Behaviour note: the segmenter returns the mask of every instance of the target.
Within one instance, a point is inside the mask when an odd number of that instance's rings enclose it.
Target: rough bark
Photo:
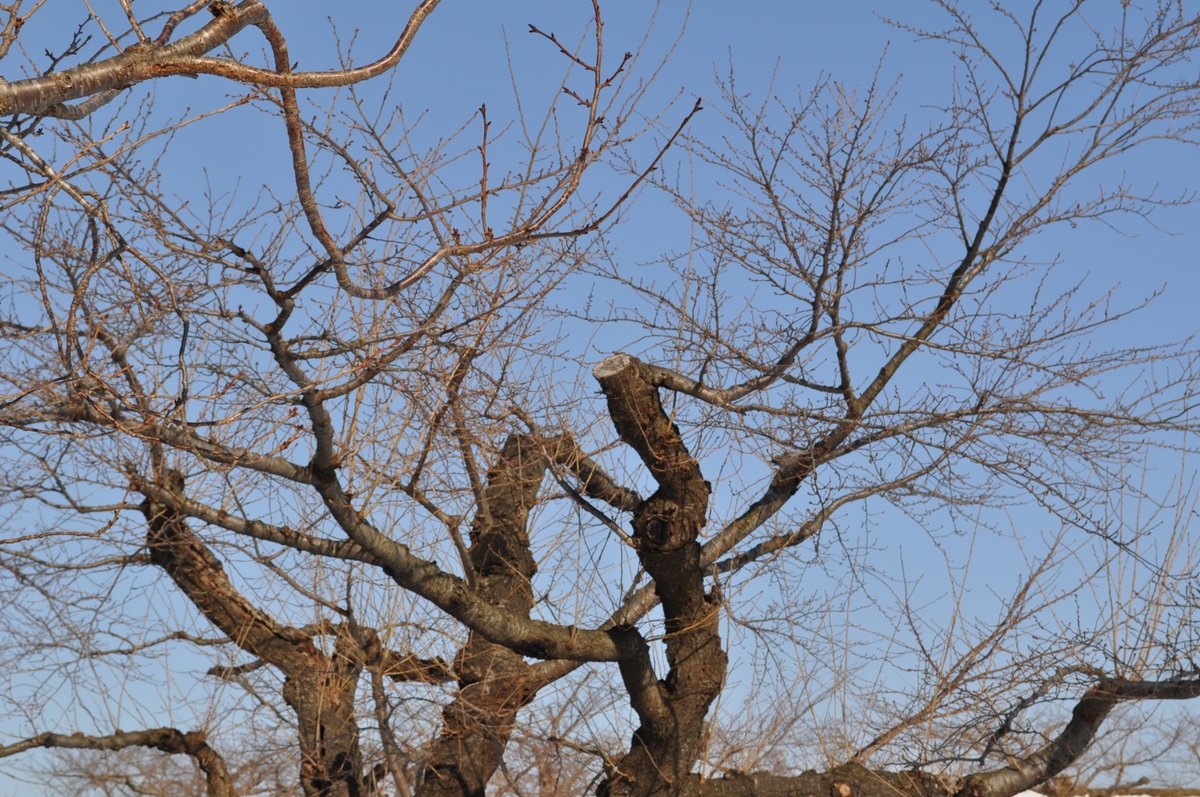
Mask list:
[[[681,793],[690,797],[901,797],[1008,797],[1042,786],[1072,764],[1087,750],[1107,716],[1120,702],[1150,699],[1189,699],[1200,696],[1200,678],[1179,678],[1162,681],[1136,681],[1102,678],[1100,682],[1086,691],[1074,707],[1071,719],[1059,733],[1040,748],[1023,757],[1010,756],[1005,766],[960,778],[943,778],[921,771],[890,772],[870,769],[858,764],[846,764],[822,773],[811,771],[792,776],[769,773],[730,773],[719,778],[703,779],[693,774],[685,779]]]
[[[680,793],[687,797],[902,797],[949,797],[955,792],[955,780],[943,779],[917,771],[887,772],[872,770],[853,764],[846,764],[821,773],[809,771],[793,776],[759,773],[731,773],[722,777],[703,780],[694,774],[688,777]]]
[[[521,656],[472,632],[457,659],[459,692],[444,711],[442,732],[430,751],[419,791],[420,797],[483,797],[488,781],[499,766],[519,710],[532,698],[535,692],[528,665]],[[531,579],[537,567],[530,550],[526,523],[548,464],[538,440],[527,435],[510,435],[490,472],[480,509],[472,525],[469,555],[474,572],[473,587],[477,594],[494,606],[519,617],[528,618],[533,602]]]
[[[622,676],[640,721],[629,750],[602,783],[601,793],[608,796],[680,794],[703,748],[705,720],[709,707],[722,688],[728,662],[719,637],[719,596],[705,592],[701,550],[697,537],[705,524],[710,488],[677,428],[664,411],[652,375],[634,358],[617,354],[601,362],[593,371],[607,399],[609,414],[622,440],[636,451],[658,483],[658,489],[635,509],[632,523],[639,559],[653,581],[665,618],[668,677],[655,682],[648,655],[630,655],[639,650],[640,635],[633,628],[623,628],[627,653],[621,663]]]
[[[257,608],[234,588],[218,559],[189,528],[182,516],[165,504],[147,498],[142,507],[148,523],[147,541],[151,562],[162,568],[207,620],[215,625],[242,649],[280,669],[285,677],[283,698],[296,715],[301,757],[301,783],[305,794],[314,797],[358,797],[369,793],[369,783],[364,777],[355,710],[355,691],[363,663],[356,644],[345,634],[339,635],[332,658],[318,649],[308,634],[281,624]],[[172,493],[182,495],[184,487],[182,474],[168,470],[160,486]]]

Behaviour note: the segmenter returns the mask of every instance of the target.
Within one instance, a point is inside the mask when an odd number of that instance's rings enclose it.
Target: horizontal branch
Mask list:
[[[399,682],[417,682],[431,684],[449,683],[455,679],[454,667],[440,657],[424,658],[412,653],[403,653],[385,647],[377,631],[372,628],[355,625],[348,629],[352,638],[362,652],[365,668]]]
[[[78,107],[63,105],[72,100],[104,96],[106,102],[112,93],[143,81],[174,75],[210,74],[246,84],[265,87],[312,88],[343,86],[364,81],[387,72],[401,60],[423,22],[438,4],[439,0],[423,0],[413,12],[397,40],[384,56],[365,66],[327,71],[287,73],[249,66],[236,61],[201,56],[223,45],[248,26],[262,26],[270,22],[269,12],[260,0],[245,0],[235,6],[225,3],[211,3],[210,8],[216,18],[196,32],[171,43],[139,42],[113,57],[33,78],[11,82],[0,79],[0,114],[32,114],[78,118],[82,112]]]
[[[60,105],[66,102],[122,89],[139,82],[171,72],[163,72],[160,65],[167,60],[194,57],[223,45],[244,28],[259,23],[267,18],[267,10],[259,0],[247,0],[234,7],[216,14],[216,18],[198,31],[170,44],[159,46],[148,43],[135,44],[114,57],[37,77],[11,82],[0,80],[0,114],[73,115],[70,108]],[[178,70],[174,74],[185,74],[188,70]]]
[[[400,586],[426,599],[489,641],[521,654],[542,659],[560,658],[581,661],[617,661],[620,657],[618,647],[608,632],[582,629],[527,618],[493,605],[479,595],[466,581],[443,570],[435,563],[415,555],[410,548],[380,532],[355,509],[332,469],[313,468],[314,483],[331,515],[348,537],[372,555],[384,571]]]
[[[873,770],[854,764],[845,764],[825,772],[807,771],[798,775],[781,775],[758,772],[753,773],[731,772],[722,777],[702,779],[699,775],[691,775],[684,782],[680,792],[687,797],[810,797],[943,797],[950,797],[950,783],[931,775],[916,771],[892,772]]]
[[[110,735],[61,734],[46,732],[11,745],[0,747],[0,758],[37,748],[49,748],[115,751],[135,747],[153,748],[172,754],[184,754],[190,756],[205,775],[207,797],[236,797],[228,769],[223,759],[207,742],[206,735],[199,731],[184,733],[172,728],[157,728],[141,731],[118,731]]]
[[[93,404],[87,397],[73,395],[63,401],[45,408],[3,418],[5,425],[27,427],[45,423],[66,422],[83,422],[110,429],[133,438],[166,445],[195,455],[214,463],[245,468],[306,485],[311,481],[308,468],[283,458],[236,446],[228,446],[200,435],[190,427],[169,421],[158,422],[106,413]]]

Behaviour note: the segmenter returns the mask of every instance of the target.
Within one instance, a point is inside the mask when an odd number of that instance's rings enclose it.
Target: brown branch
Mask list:
[[[212,0],[195,0],[183,9],[177,10],[168,15],[160,34],[154,41],[159,45],[166,45],[177,26],[206,7],[213,5]]]
[[[351,628],[340,628],[339,631],[347,631],[357,644],[362,653],[364,666],[371,671],[396,681],[436,684],[446,683],[455,679],[453,666],[439,657],[423,658],[411,653],[402,653],[385,647],[376,629],[355,625]]]
[[[82,65],[46,75],[13,82],[0,81],[0,114],[46,114],[66,102],[126,88],[138,82],[168,74],[189,74],[198,71],[193,69],[163,70],[163,64],[181,59],[185,60],[223,45],[238,32],[267,18],[267,10],[259,0],[248,0],[221,14],[200,30],[173,43],[160,46],[144,43],[130,47],[117,56],[94,63]],[[69,110],[60,106],[59,113]]]
[[[652,372],[637,359],[625,354],[617,354],[603,360],[592,371],[607,399],[610,417],[621,439],[636,451],[660,486],[655,494],[643,502],[635,516],[634,530],[640,541],[661,550],[673,550],[694,539],[705,522],[709,488],[694,458],[688,452],[679,430],[663,411]]]
[[[280,331],[295,307],[290,299],[277,300],[281,310],[274,322],[262,328],[275,361],[280,370],[297,388],[310,422],[314,451],[310,465],[305,469],[331,517],[351,540],[374,557],[383,571],[400,586],[426,599],[489,641],[521,654],[543,659],[558,658],[586,661],[616,661],[619,657],[617,646],[607,632],[581,629],[533,619],[498,607],[477,594],[469,582],[445,571],[435,563],[415,555],[409,547],[382,533],[356,508],[340,479],[333,420],[314,382],[297,363]]]
[[[634,512],[642,500],[637,492],[619,484],[579,447],[578,443],[569,435],[562,435],[545,442],[545,446],[551,461],[573,475],[578,481],[583,495],[603,501],[616,508],[625,511]]]
[[[101,410],[93,401],[91,395],[75,394],[64,400],[19,416],[5,417],[5,425],[22,426],[59,422],[82,422],[109,429],[131,438],[146,441],[151,444],[160,443],[219,464],[246,468],[303,484],[311,482],[308,468],[279,457],[236,446],[227,446],[201,435],[188,426],[164,420],[138,421]]]
[[[560,658],[584,661],[616,661],[619,657],[617,646],[606,632],[594,630],[585,630],[522,617],[492,605],[477,594],[466,581],[444,571],[434,563],[417,556],[405,545],[381,533],[356,509],[337,478],[335,470],[313,468],[314,482],[332,517],[351,539],[377,559],[386,573],[399,585],[423,597],[489,640],[521,654],[543,659]]]
[[[338,788],[359,789],[363,777],[355,699],[361,667],[357,644],[344,633],[337,636],[334,656],[327,656],[312,642],[311,632],[282,624],[253,604],[232,585],[220,561],[190,529],[185,518],[169,504],[158,502],[148,496],[142,507],[148,525],[147,542],[152,562],[162,568],[202,615],[243,650],[279,668],[286,676],[283,698],[296,713],[301,755],[300,777],[307,793],[341,794]],[[185,484],[181,473],[169,470],[161,475],[159,487],[182,498]]]
[[[291,72],[256,68],[239,63],[220,59],[191,57],[186,54],[171,54],[172,58],[164,58],[157,65],[158,74],[209,74],[256,86],[278,88],[335,88],[365,81],[386,73],[399,63],[427,18],[439,4],[440,0],[423,0],[414,10],[399,36],[389,51],[375,61],[363,66],[336,70]],[[238,6],[238,10],[252,2],[257,4],[257,0],[248,0]]]
[[[620,626],[613,629],[613,634],[624,653],[619,664],[622,681],[629,695],[630,703],[643,727],[653,736],[663,738],[671,734],[671,712],[667,702],[666,690],[656,677],[651,659],[649,646],[640,632],[634,626]]]
[[[588,147],[601,120],[596,117],[595,106],[604,83],[597,82],[595,100],[582,103],[590,110],[580,157],[574,162],[562,181],[525,221],[514,223],[510,232],[499,236],[485,228],[482,241],[465,243],[443,244],[419,265],[401,278],[385,286],[376,288],[359,285],[352,280],[331,238],[325,233],[322,221],[313,230],[328,252],[341,288],[356,298],[386,300],[415,285],[440,263],[450,258],[481,254],[511,247],[518,248],[537,241],[579,237],[597,230],[628,202],[637,189],[646,181],[695,115],[703,109],[699,99],[651,160],[608,207],[583,224],[560,230],[542,231],[548,222],[564,207],[578,188],[584,170],[596,157]],[[304,205],[306,215],[319,213],[314,199],[311,206]]]
[[[456,658],[460,690],[444,711],[441,733],[428,754],[419,791],[422,797],[468,797],[482,793],[500,765],[518,713],[536,694],[529,667],[523,657],[502,645],[495,644],[478,633],[472,633]],[[527,532],[529,513],[535,504],[549,462],[535,435],[510,435],[488,473],[471,529],[470,564],[475,575],[471,586],[482,600],[526,621],[534,603],[531,579],[536,569]]]
[[[370,677],[373,707],[376,720],[379,726],[381,745],[383,749],[384,764],[392,777],[397,797],[409,797],[413,792],[407,776],[406,768],[400,757],[396,742],[396,737],[391,724],[390,707],[384,688],[382,677],[378,672],[372,671]]]
[[[203,615],[246,652],[286,669],[295,669],[303,663],[297,659],[297,644],[311,644],[300,630],[282,625],[250,603],[231,583],[219,560],[188,527],[183,518],[171,507],[148,497],[142,507],[149,529],[147,540],[152,562],[162,568]],[[183,488],[183,476],[171,471],[167,477],[171,483],[159,485],[161,489],[179,495]]]
[[[172,75],[209,74],[260,87],[307,88],[336,87],[364,81],[389,71],[401,60],[422,24],[440,0],[424,0],[414,11],[392,48],[381,58],[364,66],[330,71],[302,72],[256,68],[234,61],[200,56],[227,42],[247,26],[265,24],[271,17],[260,0],[245,0],[236,6],[220,3],[210,4],[216,18],[196,32],[168,45],[161,40],[193,7],[173,15],[157,42],[140,42],[114,57],[37,77],[10,83],[0,80],[0,114],[72,115],[77,113],[61,103],[126,88],[139,82]]]
[[[620,353],[605,359],[592,370],[607,400],[609,415],[621,439],[637,453],[658,483],[658,490],[635,509],[632,525],[639,559],[654,582],[654,591],[663,607],[668,675],[662,682],[656,681],[644,640],[629,627],[614,628],[613,633],[629,652],[620,659],[622,680],[640,721],[627,754],[609,772],[602,791],[610,795],[644,795],[677,792],[701,753],[704,724],[709,707],[723,686],[728,661],[719,636],[719,594],[706,594],[698,535],[705,523],[710,489],[695,458],[690,454],[679,430],[664,411],[653,374],[634,358]]]
[[[747,773],[731,772],[721,777],[703,779],[696,775],[689,775],[679,793],[686,797],[951,797],[951,782],[917,771],[893,772],[870,770],[856,764],[845,764],[823,772],[808,771],[798,775],[782,775],[760,772]]]
[[[289,527],[275,525],[258,520],[238,517],[224,510],[209,506],[173,492],[130,471],[130,476],[134,489],[151,499],[168,506],[175,512],[230,531],[243,536],[272,543],[319,556],[375,564],[379,564],[369,553],[350,540],[329,540],[301,533]]]
[[[1180,700],[1200,697],[1200,677],[1193,673],[1191,678],[1180,677],[1159,681],[1137,681],[1102,678],[1099,683],[1086,691],[1074,708],[1071,719],[1059,734],[1033,753],[1022,758],[1012,757],[1008,766],[967,777],[954,797],[1007,797],[1035,787],[1057,775],[1073,763],[1087,750],[1109,713],[1118,703],[1143,700]]]
[[[49,748],[115,751],[133,747],[148,747],[172,754],[184,754],[190,756],[206,777],[206,797],[236,797],[229,771],[221,755],[208,745],[206,735],[199,731],[183,733],[173,728],[157,728],[140,731],[120,731],[108,735],[96,736],[79,733],[67,734],[46,733],[0,748],[0,759],[34,748]]]
[[[208,668],[206,674],[223,680],[227,680],[231,681],[267,666],[267,662],[257,658],[256,660],[239,665],[220,665]]]

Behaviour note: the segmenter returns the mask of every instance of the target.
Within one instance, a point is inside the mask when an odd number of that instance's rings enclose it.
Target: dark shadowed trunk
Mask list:
[[[658,490],[634,510],[633,525],[639,560],[654,581],[665,619],[668,674],[664,680],[656,681],[645,643],[633,627],[622,628],[629,651],[621,663],[621,673],[640,721],[629,751],[609,774],[600,791],[607,796],[677,794],[702,752],[707,711],[723,686],[727,661],[719,635],[720,597],[706,592],[698,534],[705,526],[710,488],[683,441],[678,428],[664,413],[658,391],[638,361],[621,354],[604,360],[594,371],[607,399],[609,413],[621,439],[637,452],[658,483]]]

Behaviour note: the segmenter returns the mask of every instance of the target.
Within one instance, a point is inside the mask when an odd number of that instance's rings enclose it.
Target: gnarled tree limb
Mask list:
[[[35,748],[53,748],[113,751],[136,747],[147,747],[173,754],[187,754],[205,775],[207,797],[237,797],[231,777],[223,757],[208,744],[206,735],[201,731],[181,732],[174,728],[164,727],[139,731],[118,731],[112,734],[100,735],[43,733],[17,743],[0,747],[0,758]]]

